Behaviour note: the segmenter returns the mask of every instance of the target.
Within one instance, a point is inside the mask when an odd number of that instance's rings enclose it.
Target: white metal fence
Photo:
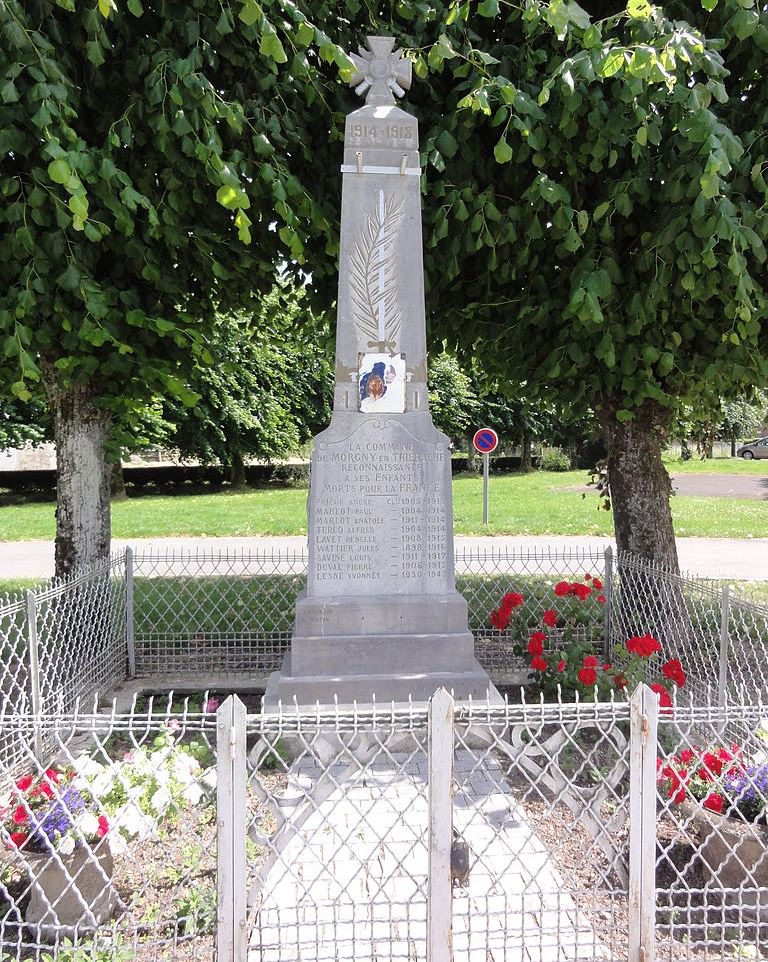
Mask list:
[[[23,775],[0,766],[4,795],[0,828],[0,941],[3,960],[211,960],[222,962],[359,959],[510,960],[678,960],[759,958],[768,937],[768,859],[764,813],[768,798],[765,711],[761,705],[661,710],[651,690],[640,687],[629,702],[455,707],[444,691],[434,697],[429,710],[295,711],[252,715],[236,697],[196,714],[174,701],[161,711],[137,702],[132,712],[5,717],[0,722],[25,749]],[[46,755],[37,757],[31,743],[42,726]]]
[[[213,674],[222,681],[246,674],[254,687],[265,684],[270,672],[278,670],[290,641],[295,598],[305,583],[307,559],[305,553],[138,553],[128,550],[103,565],[66,581],[0,600],[0,716],[8,713],[60,714],[97,692],[107,693],[126,678],[146,679],[147,688],[190,685]],[[596,552],[512,551],[458,552],[456,562],[456,584],[467,599],[477,658],[497,685],[519,685],[527,679],[528,661],[522,657],[531,630],[540,626],[543,612],[553,604],[553,585],[559,580],[599,576],[606,603],[593,607],[589,622],[578,628],[597,652],[607,657],[632,634],[651,632],[662,642],[667,657],[679,657],[688,674],[687,690],[695,703],[768,700],[768,606],[740,592],[708,582],[679,577],[631,557],[614,558],[610,550]],[[500,631],[490,625],[489,615],[507,591],[519,591],[525,599],[514,630]],[[16,748],[5,738],[0,748],[7,760]]]

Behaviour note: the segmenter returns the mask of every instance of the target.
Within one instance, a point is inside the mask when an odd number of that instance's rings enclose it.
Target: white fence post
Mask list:
[[[607,662],[611,660],[612,632],[613,575],[613,548],[609,545],[604,550],[604,563],[603,594],[605,598],[605,603],[603,607],[604,626],[603,653],[604,658]]]
[[[629,877],[629,937],[628,956],[629,962],[655,962],[655,902],[656,836],[656,768],[659,697],[647,686],[640,684],[631,697],[630,748],[630,854]]]
[[[126,600],[126,638],[128,665],[128,675],[131,679],[136,677],[136,663],[134,617],[134,555],[132,547],[126,547],[125,554]]]
[[[720,641],[718,687],[718,707],[725,707],[727,700],[728,664],[729,648],[730,589],[730,587],[726,584],[722,590]]]
[[[246,834],[246,708],[238,696],[229,696],[217,710],[217,920],[217,962],[247,962],[248,943],[246,897]]]
[[[33,590],[26,590],[26,608],[27,640],[30,686],[30,698],[33,717],[33,738],[35,757],[42,762],[42,734],[41,730],[42,704],[40,682],[36,600]]]
[[[428,887],[427,910],[427,962],[452,962],[452,899],[451,850],[453,838],[453,771],[454,705],[452,696],[443,688],[439,688],[429,701],[428,744]]]

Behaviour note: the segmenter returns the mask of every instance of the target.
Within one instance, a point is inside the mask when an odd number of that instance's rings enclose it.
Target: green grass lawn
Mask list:
[[[271,486],[239,492],[140,496],[113,505],[112,532],[115,538],[130,539],[172,536],[234,536],[306,534],[306,488]],[[464,475],[454,479],[454,517],[456,534],[522,534],[543,535],[612,534],[611,513],[599,509],[597,495],[591,491],[584,497],[579,489],[588,478],[584,470],[561,473],[540,472],[492,476],[490,483],[490,525],[482,525],[482,478]],[[671,501],[677,535],[685,536],[730,537],[768,537],[768,501],[676,496]],[[51,539],[54,534],[54,506],[52,502],[0,505],[0,541]],[[768,474],[768,464],[723,460],[722,464],[756,471],[758,466]],[[695,462],[699,465],[718,464],[714,462]]]

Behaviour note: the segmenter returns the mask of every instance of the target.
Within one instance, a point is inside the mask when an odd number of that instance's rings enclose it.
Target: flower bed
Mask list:
[[[550,607],[542,614],[541,623],[529,636],[525,646],[519,641],[512,641],[514,654],[529,656],[531,690],[548,698],[573,699],[579,697],[609,698],[612,691],[630,691],[641,682],[646,682],[659,696],[662,708],[671,708],[673,687],[683,688],[687,676],[679,660],[671,658],[660,666],[660,677],[655,677],[662,645],[649,634],[630,638],[613,652],[611,662],[599,657],[586,629],[599,621],[599,608],[606,602],[601,579],[586,573],[581,581],[559,581],[553,587]],[[513,638],[524,637],[527,626],[517,623],[525,602],[523,594],[512,591],[504,595],[499,607],[490,612],[490,625]]]

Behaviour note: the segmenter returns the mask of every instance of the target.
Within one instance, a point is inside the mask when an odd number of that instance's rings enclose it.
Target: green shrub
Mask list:
[[[539,465],[540,470],[559,472],[563,472],[571,470],[571,461],[568,455],[558,449],[550,449],[543,454],[540,460]]]

